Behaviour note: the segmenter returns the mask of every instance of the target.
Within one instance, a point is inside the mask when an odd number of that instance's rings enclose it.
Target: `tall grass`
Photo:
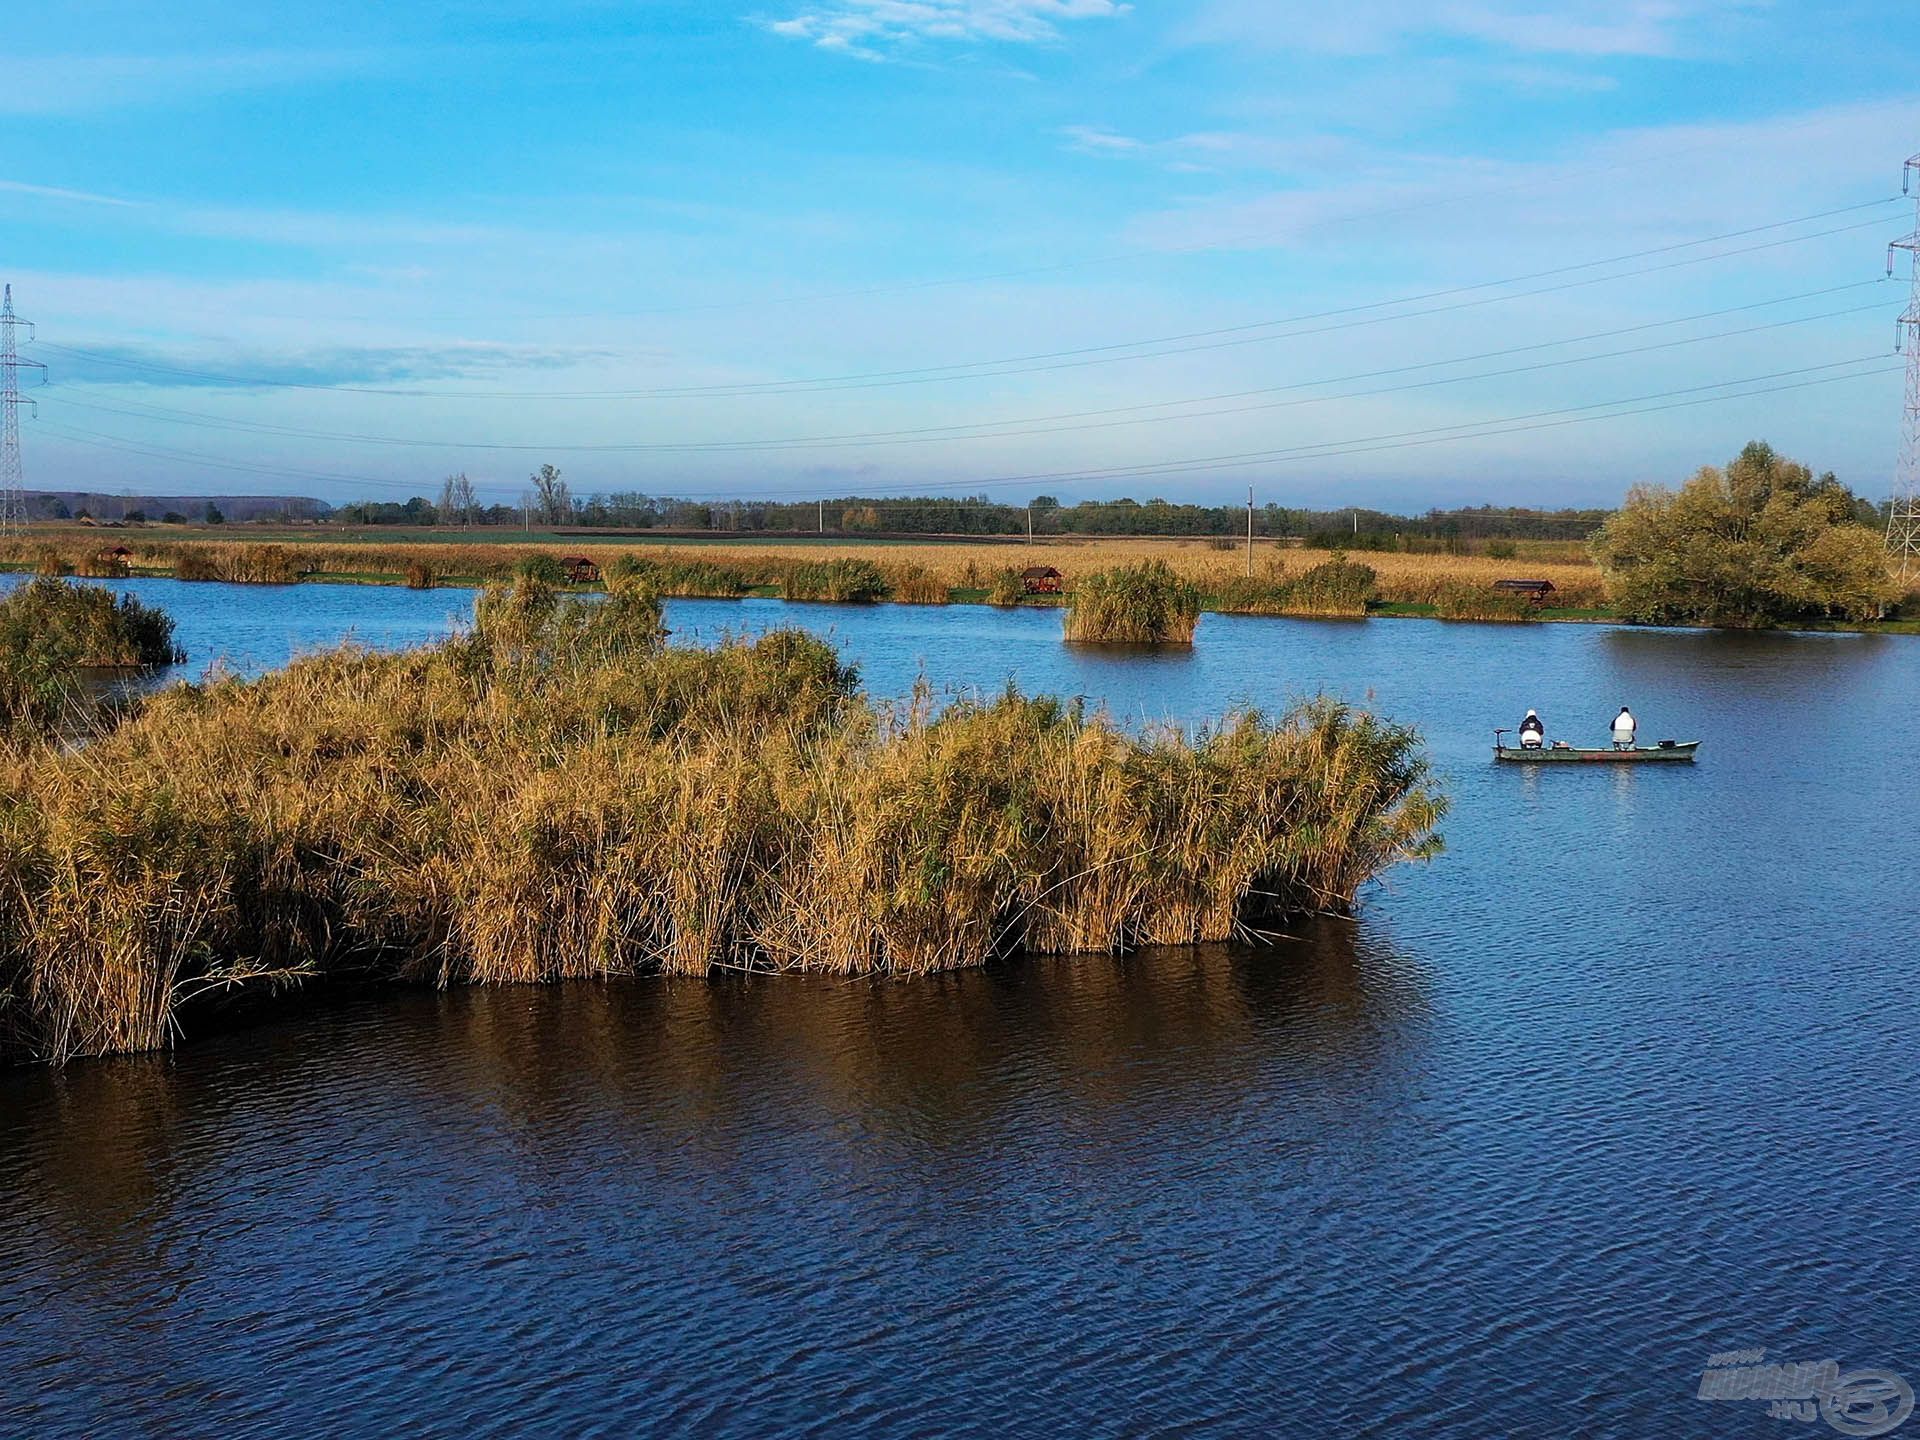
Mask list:
[[[1330,616],[1364,616],[1378,589],[1375,570],[1337,555],[1291,577],[1279,562],[1270,562],[1264,577],[1237,576],[1218,583],[1210,595],[1215,606],[1223,612],[1264,615]]]
[[[951,586],[945,578],[933,574],[921,565],[894,565],[884,567],[890,599],[900,603],[943,605],[949,603]]]
[[[688,542],[671,546],[582,539],[567,543],[314,542],[276,545],[292,565],[293,576],[278,568],[269,578],[277,582],[302,576],[382,577],[401,584],[410,563],[426,564],[443,583],[472,583],[509,578],[524,555],[587,552],[613,565],[625,557],[648,571],[662,596],[734,597],[768,585],[783,586],[794,567],[850,560],[876,565],[894,599],[913,589],[932,599],[939,588],[995,589],[1002,572],[1029,564],[1052,564],[1071,577],[1117,566],[1159,562],[1201,589],[1208,604],[1254,613],[1350,614],[1346,603],[1327,609],[1249,609],[1245,566],[1201,540],[1051,537],[1035,543],[806,544]],[[1554,605],[1596,609],[1608,604],[1604,580],[1577,543],[1517,542],[1518,556],[1367,552],[1380,602],[1434,605],[1449,584],[1489,586],[1499,578],[1543,577],[1555,583]],[[211,579],[255,579],[259,567],[234,564],[224,552],[266,548],[225,541],[167,540],[130,530],[122,541],[134,550],[134,570]],[[0,540],[0,562],[32,568],[50,545],[59,563],[80,570],[100,548],[97,532],[49,533],[54,539]],[[1255,545],[1265,573],[1276,563],[1299,565],[1313,553],[1262,540]],[[1016,604],[1020,596],[1009,589],[994,600]]]
[[[231,583],[290,584],[302,578],[304,568],[300,552],[291,547],[275,544],[206,544],[173,546],[171,557],[174,578],[191,581],[221,581]]]
[[[1090,574],[1069,587],[1064,622],[1065,639],[1075,643],[1191,644],[1201,605],[1201,591],[1160,560],[1139,565],[1118,567]]]
[[[737,598],[761,582],[759,577],[728,566],[701,559],[688,559],[668,554],[656,558],[627,552],[615,555],[601,570],[609,586],[629,579],[643,582],[659,595],[676,597]]]
[[[343,972],[445,985],[738,968],[908,974],[975,964],[1011,949],[1063,952],[1218,939],[1298,911],[1347,909],[1365,879],[1398,860],[1431,855],[1441,808],[1412,732],[1323,701],[1276,721],[1240,713],[1203,732],[1130,734],[1083,708],[1012,694],[935,713],[924,696],[899,708],[872,705],[829,645],[794,631],[699,651],[662,648],[652,591],[626,580],[605,603],[572,599],[532,581],[487,592],[470,635],[400,655],[343,650],[304,659],[269,678],[174,687],[75,753],[21,739],[0,750],[0,1049],[40,1059],[162,1046],[221,994],[282,989]]]
[[[1538,618],[1538,609],[1527,596],[1494,590],[1486,586],[1453,581],[1438,591],[1433,602],[1436,614],[1442,619],[1517,622],[1531,621]]]
[[[869,603],[885,598],[889,589],[887,578],[872,560],[843,557],[825,561],[796,563],[787,568],[782,584],[784,596],[791,600],[843,603]]]
[[[1021,571],[1012,567],[1006,567],[994,573],[986,589],[986,602],[994,606],[1007,607],[1018,605],[1027,593]]]

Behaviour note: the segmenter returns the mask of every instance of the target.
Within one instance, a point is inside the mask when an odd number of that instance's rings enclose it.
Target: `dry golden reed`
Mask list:
[[[1048,537],[1033,544],[1003,541],[874,543],[675,540],[672,545],[581,537],[565,542],[399,540],[361,543],[305,540],[272,546],[286,553],[298,575],[384,578],[401,584],[411,561],[428,565],[441,583],[472,583],[509,578],[525,555],[589,553],[606,565],[625,555],[650,572],[661,595],[725,598],[760,589],[779,594],[794,567],[849,559],[878,566],[887,583],[887,598],[920,600],[912,591],[931,597],[936,588],[986,590],[1028,565],[1052,565],[1073,581],[1102,569],[1158,561],[1201,588],[1207,603],[1222,609],[1225,597],[1244,590],[1247,568],[1242,554],[1219,551],[1204,539]],[[1369,552],[1354,557],[1376,573],[1376,600],[1390,604],[1435,605],[1446,586],[1465,584],[1488,587],[1501,578],[1545,578],[1555,583],[1555,606],[1596,609],[1607,605],[1604,579],[1576,545],[1524,542],[1517,557]],[[173,575],[184,565],[199,579],[255,580],[262,567],[237,562],[231,551],[268,548],[223,541],[161,539],[134,530],[125,534],[136,571]],[[77,567],[102,544],[96,532],[50,532],[47,540],[0,542],[0,561],[32,565],[51,544],[61,563]],[[1314,567],[1322,554],[1263,539],[1255,547],[1258,574],[1279,563],[1291,574]],[[1335,609],[1256,611],[1252,613],[1351,613]],[[993,599],[1017,602],[1016,588]]]
[[[605,602],[572,601],[533,581],[486,592],[473,634],[401,655],[343,650],[307,658],[265,679],[174,687],[77,750],[20,741],[0,751],[0,1050],[40,1060],[162,1046],[214,998],[350,974],[446,985],[737,968],[906,974],[973,965],[1013,949],[1064,952],[1221,939],[1296,912],[1346,909],[1362,882],[1398,860],[1432,854],[1441,807],[1413,732],[1322,700],[1276,721],[1242,712],[1202,732],[1129,733],[1078,706],[1013,694],[935,711],[924,693],[899,708],[870,703],[831,646],[796,632],[704,650],[661,647],[658,603],[642,582],[622,580]]]
[[[1192,644],[1202,601],[1199,587],[1175,573],[1163,560],[1093,572],[1068,586],[1063,636],[1072,643]]]

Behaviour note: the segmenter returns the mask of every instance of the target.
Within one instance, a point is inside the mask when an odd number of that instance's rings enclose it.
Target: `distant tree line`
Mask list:
[[[627,530],[673,530],[778,534],[936,534],[980,536],[1141,535],[1235,538],[1246,534],[1246,506],[1178,503],[1159,497],[1066,503],[1044,493],[1027,502],[1010,502],[983,495],[956,497],[846,495],[830,499],[717,501],[626,491],[575,496],[558,468],[546,464],[531,475],[519,505],[480,504],[465,474],[447,476],[436,501],[420,495],[403,502],[358,502],[337,508],[331,519],[346,525],[539,525]],[[1328,548],[1373,550],[1442,549],[1454,544],[1493,539],[1586,539],[1607,519],[1608,510],[1475,507],[1404,515],[1368,508],[1330,510],[1266,505],[1254,510],[1254,533],[1261,538],[1295,537]]]

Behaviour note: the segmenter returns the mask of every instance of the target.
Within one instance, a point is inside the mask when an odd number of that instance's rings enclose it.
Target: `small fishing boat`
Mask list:
[[[1586,748],[1574,747],[1562,742],[1539,748],[1524,748],[1504,744],[1504,731],[1496,731],[1495,761],[1527,764],[1584,763],[1620,764],[1625,763],[1692,763],[1701,742],[1659,741],[1651,745],[1622,749],[1607,747]]]

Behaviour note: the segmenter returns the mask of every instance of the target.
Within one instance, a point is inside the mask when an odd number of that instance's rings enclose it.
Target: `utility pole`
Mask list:
[[[1906,366],[1901,443],[1891,490],[1886,541],[1890,559],[1897,558],[1902,581],[1920,565],[1920,196],[1916,196],[1915,231],[1889,245],[1888,274],[1893,274],[1895,249],[1908,252],[1910,273],[1910,301],[1897,322],[1896,348],[1905,352]],[[1903,194],[1914,194],[1913,181],[1920,172],[1920,154],[1907,159],[1902,171]]]
[[[824,499],[817,500],[818,514],[818,533],[824,535],[825,530],[824,519]]]
[[[23,534],[28,520],[18,430],[18,409],[20,402],[18,376],[20,369],[39,370],[44,378],[45,366],[37,362],[20,359],[17,352],[16,326],[27,324],[29,342],[33,337],[32,323],[18,320],[13,309],[10,283],[0,301],[0,535]]]
[[[1031,545],[1033,542],[1033,522],[1032,507],[1030,503],[1026,508],[1026,520],[1027,542]]]
[[[1249,578],[1253,576],[1254,500],[1253,488],[1250,484],[1248,494],[1246,544],[1246,572]]]

